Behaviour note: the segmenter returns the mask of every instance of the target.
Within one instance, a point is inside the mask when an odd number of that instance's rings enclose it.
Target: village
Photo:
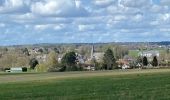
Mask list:
[[[153,68],[161,68],[170,66],[170,60],[169,45],[150,45],[146,44],[142,46],[140,45],[136,45],[132,47],[128,45],[117,45],[103,44],[101,45],[89,44],[87,45],[77,45],[79,46],[74,45],[60,46],[56,47],[52,46],[47,47],[39,46],[24,48],[26,47],[17,47],[1,48],[0,65],[0,67],[1,71],[10,72],[29,72],[31,71],[36,72],[61,71],[58,69],[63,69],[58,67],[59,65],[60,67],[64,66],[62,63],[63,57],[67,54],[65,53],[74,52],[75,54],[75,62],[74,66],[77,66],[77,68],[73,70],[68,70],[71,71],[85,71],[104,70],[125,69],[132,69],[136,68],[140,69]],[[109,54],[107,58],[106,50],[110,49],[113,55],[113,57],[109,58]],[[153,65],[153,64],[154,59],[156,64]],[[107,61],[104,61],[104,59],[107,59]],[[112,59],[109,63],[109,60]],[[110,66],[109,68],[107,67]]]
[[[170,100],[170,0],[0,0],[0,100]]]

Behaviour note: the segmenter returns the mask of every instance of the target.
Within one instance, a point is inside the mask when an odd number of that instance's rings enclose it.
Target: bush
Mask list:
[[[49,72],[60,72],[60,70],[61,68],[54,66],[53,66],[49,68],[48,71]]]
[[[77,64],[77,70],[79,71],[83,71],[84,69],[83,70],[83,65],[81,64]]]
[[[76,65],[71,65],[73,66],[66,66],[66,71],[78,71],[78,69]]]
[[[48,72],[62,72],[66,70],[66,66],[65,66],[62,64],[56,64],[58,65],[54,65],[48,69]]]
[[[35,67],[35,71],[38,72],[47,72],[48,70],[48,66],[47,68],[48,65],[43,63],[41,64],[40,64]]]
[[[4,71],[9,70],[11,69],[9,68],[4,68]]]
[[[22,70],[23,72],[27,72],[27,67],[23,67]]]
[[[58,72],[71,71],[83,71],[83,67],[80,65],[76,65],[67,67],[63,64],[58,64],[56,65],[55,65],[49,68],[48,71],[49,72]]]

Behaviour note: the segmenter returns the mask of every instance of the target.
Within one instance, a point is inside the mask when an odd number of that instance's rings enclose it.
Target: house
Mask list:
[[[127,69],[131,67],[127,64],[123,64],[122,69]]]
[[[85,67],[84,66],[84,70],[90,71],[94,71],[95,69],[95,67],[89,66]]]
[[[152,61],[154,56],[159,57],[160,55],[159,51],[153,50],[149,51],[146,51],[140,52],[139,51],[138,56],[144,57],[145,55],[147,57],[149,62],[151,62]]]
[[[76,53],[77,64],[78,63],[82,64],[85,63],[85,57],[83,55]]]
[[[159,51],[153,50],[149,51],[146,51],[140,52],[139,51],[138,56],[140,56],[144,57],[145,56],[149,58],[156,56],[159,57],[160,54]]]
[[[94,71],[95,69],[95,67],[91,64],[84,64],[84,65],[83,69],[87,71]]]
[[[120,59],[117,61],[115,62],[117,63],[119,68],[123,69],[127,69],[131,67],[130,66],[129,62],[124,60],[125,59]]]
[[[127,55],[126,54],[123,58],[124,60],[130,62],[135,60],[131,57],[132,56]]]
[[[10,68],[9,70],[6,70],[6,72],[14,72],[12,73],[16,72],[14,73],[23,72],[22,69],[22,67],[12,67],[14,68]]]
[[[58,56],[57,60],[60,64],[63,57],[63,54],[58,54],[57,58]]]
[[[144,65],[141,63],[137,63],[137,65],[135,65],[139,68],[140,68]]]
[[[43,52],[43,48],[40,48],[36,47],[34,48],[30,50],[29,49],[29,54],[41,54]]]
[[[93,55],[95,59],[97,62],[101,62],[104,56],[104,53],[102,52],[95,52]]]

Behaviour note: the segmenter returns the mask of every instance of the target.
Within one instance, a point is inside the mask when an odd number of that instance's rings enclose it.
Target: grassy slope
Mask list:
[[[109,99],[111,100],[115,99],[128,100],[137,99],[146,100],[150,99],[154,100],[165,99],[170,99],[170,73],[169,71],[165,72],[155,72],[153,74],[151,69],[151,73],[145,73],[143,74],[139,72],[140,74],[135,73],[133,74],[108,75],[104,76],[101,75],[100,77],[96,75],[87,77],[82,77],[80,74],[80,77],[69,77],[61,79],[55,79],[43,80],[26,82],[22,81],[23,82],[1,83],[0,86],[0,100],[9,100],[13,99],[20,100],[18,99],[30,100],[34,99],[39,100],[53,100],[51,99],[58,100],[60,99],[65,100],[78,100],[80,99],[85,100],[94,99],[98,100],[100,99],[105,100]],[[118,74],[122,72],[117,72],[117,74]],[[72,74],[69,73],[71,76]],[[39,74],[42,75],[44,74]]]

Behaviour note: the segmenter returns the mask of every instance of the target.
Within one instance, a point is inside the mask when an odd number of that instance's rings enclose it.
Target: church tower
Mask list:
[[[91,59],[95,58],[94,57],[94,45],[92,45],[91,52]]]

